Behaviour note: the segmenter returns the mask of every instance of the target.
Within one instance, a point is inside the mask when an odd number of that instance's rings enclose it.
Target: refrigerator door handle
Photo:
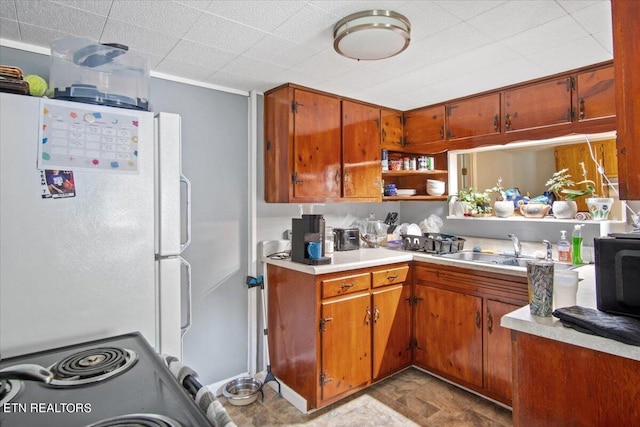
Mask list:
[[[191,182],[181,173],[180,177],[180,181],[185,184],[186,192],[186,229],[185,242],[180,244],[181,252],[185,250],[189,246],[191,242],[191,229],[192,225],[191,212]]]
[[[186,260],[179,256],[181,264],[186,267],[186,292],[187,296],[186,307],[186,323],[181,326],[181,341],[190,328],[192,324],[192,289],[191,282],[192,278],[191,271],[191,266]]]

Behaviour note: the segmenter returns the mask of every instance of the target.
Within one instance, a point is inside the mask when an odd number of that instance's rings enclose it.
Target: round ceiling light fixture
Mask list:
[[[369,10],[352,14],[339,21],[334,28],[334,49],[340,54],[346,57],[359,60],[377,60],[392,57],[404,51],[409,46],[411,25],[409,20],[404,16],[396,12],[385,10]]]

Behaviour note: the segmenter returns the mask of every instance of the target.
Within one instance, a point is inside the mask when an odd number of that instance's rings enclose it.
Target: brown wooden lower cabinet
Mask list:
[[[410,365],[411,361],[410,339],[411,335],[411,280],[409,262],[384,266],[319,275],[312,275],[273,265],[267,267],[268,287],[268,322],[271,368],[274,375],[307,400],[307,409],[323,407],[369,385],[374,381]]]
[[[570,426],[581,427],[605,426],[628,427],[640,425],[640,361],[629,359],[528,334],[513,331],[514,375],[513,418],[515,427],[563,427]]]
[[[414,269],[415,293],[415,337],[414,362],[418,366],[505,404],[511,405],[511,356],[510,331],[500,326],[500,317],[528,303],[526,277],[509,276],[426,263],[417,262]]]

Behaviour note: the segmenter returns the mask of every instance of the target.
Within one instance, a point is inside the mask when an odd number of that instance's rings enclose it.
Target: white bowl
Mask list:
[[[445,183],[444,181],[432,180],[428,179],[430,180],[427,180],[426,188],[427,194],[434,196],[439,196],[445,193]]]
[[[446,182],[438,180],[427,179],[427,185],[440,186],[444,187]]]

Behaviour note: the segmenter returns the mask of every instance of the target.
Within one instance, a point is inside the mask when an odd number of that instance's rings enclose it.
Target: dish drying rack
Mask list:
[[[422,235],[411,235],[401,234],[402,246],[405,250],[422,251],[430,253],[442,254],[445,253],[454,253],[463,250],[465,242],[464,238],[458,237],[453,235],[440,233],[425,233]]]

